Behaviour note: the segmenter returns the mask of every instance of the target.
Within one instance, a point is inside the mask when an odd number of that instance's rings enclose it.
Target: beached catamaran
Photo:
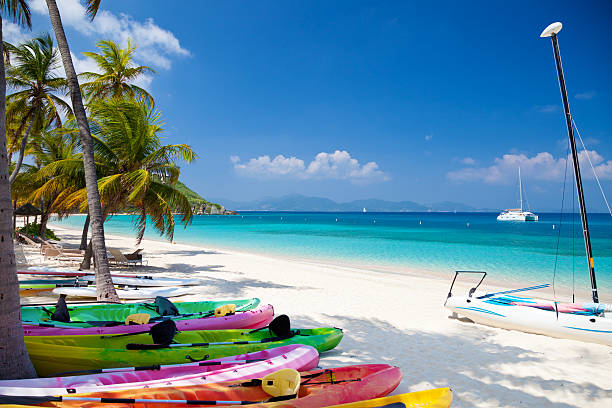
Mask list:
[[[476,291],[486,276],[486,272],[460,271],[456,272],[445,305],[455,313],[465,316],[478,323],[504,328],[547,335],[555,337],[574,339],[590,342],[612,345],[612,305],[599,302],[589,230],[577,152],[574,137],[572,116],[570,112],[558,43],[557,36],[563,25],[558,22],[550,25],[542,32],[541,37],[551,37],[566,119],[579,201],[588,268],[590,275],[593,303],[567,303],[515,296],[509,294],[525,290],[538,289],[549,286],[548,284],[501,292],[479,295]],[[452,296],[452,289],[457,276],[462,273],[483,274],[476,287],[470,290],[467,296]]]

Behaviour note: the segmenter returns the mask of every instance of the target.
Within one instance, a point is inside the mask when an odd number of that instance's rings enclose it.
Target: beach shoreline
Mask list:
[[[195,250],[199,248],[236,254],[259,256],[276,259],[282,261],[324,266],[331,266],[335,268],[346,268],[364,273],[374,273],[411,276],[417,278],[432,279],[443,283],[449,287],[456,270],[473,270],[468,269],[424,267],[420,265],[368,263],[357,259],[336,258],[311,255],[290,255],[280,252],[271,252],[261,249],[242,248],[238,249],[218,244],[196,242],[187,243],[180,240],[172,243],[172,245],[181,245],[189,247]],[[489,292],[507,290],[512,290],[551,282],[548,275],[545,279],[527,280],[523,277],[519,278],[496,273],[494,269],[488,269],[486,277],[480,288]],[[554,288],[552,286],[544,290],[526,292],[526,296],[537,296],[544,299],[563,302],[572,302],[573,295],[578,299],[590,301],[591,292],[589,288],[573,287],[557,282]],[[118,233],[113,231],[104,235],[131,240],[133,245],[127,247],[136,248],[136,241],[133,233]],[[612,303],[612,288],[603,287],[599,286],[600,301]],[[466,294],[471,286],[470,281],[476,284],[477,280],[464,277],[458,279],[457,286],[461,291],[464,286]],[[79,234],[83,231],[75,227],[49,222],[50,229],[57,230],[65,229]],[[168,240],[161,237],[146,236],[142,242],[155,242],[163,244],[171,244]]]
[[[383,362],[399,366],[405,375],[396,393],[421,390],[434,387],[450,386],[454,392],[454,407],[510,407],[519,406],[582,407],[593,404],[604,406],[612,405],[612,383],[607,362],[612,362],[612,347],[488,327],[450,318],[451,313],[443,305],[452,277],[445,279],[435,277],[384,273],[345,266],[276,258],[262,255],[145,239],[141,243],[148,266],[137,269],[142,273],[182,278],[195,276],[203,281],[196,294],[173,299],[177,301],[228,298],[258,297],[265,303],[274,304],[276,314],[286,314],[291,317],[293,327],[343,327],[345,336],[338,348],[322,355],[320,365],[326,367],[350,364]],[[80,242],[81,231],[58,225],[51,225],[66,245],[75,246]],[[109,234],[106,238],[108,247],[130,250],[134,245],[134,238]],[[458,284],[457,293],[468,290],[471,285]]]

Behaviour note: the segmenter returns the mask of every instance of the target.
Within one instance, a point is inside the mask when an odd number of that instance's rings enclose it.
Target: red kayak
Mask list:
[[[218,406],[214,401],[223,401],[226,407],[229,402],[242,406],[248,402],[250,407],[273,408],[316,408],[382,397],[393,391],[401,381],[402,375],[399,368],[383,364],[367,364],[350,366],[306,372],[302,372],[297,398],[274,402],[268,402],[272,397],[264,391],[261,386],[251,382],[229,382],[211,383],[194,386],[184,386],[157,388],[142,388],[109,392],[98,392],[61,396],[62,402],[57,401],[61,397],[38,397],[41,401],[29,401],[29,403],[41,403],[47,398],[46,406],[73,407],[95,407],[116,408],[120,407],[155,408],[186,407],[195,405],[202,406]],[[10,403],[23,402],[17,397],[11,397]]]

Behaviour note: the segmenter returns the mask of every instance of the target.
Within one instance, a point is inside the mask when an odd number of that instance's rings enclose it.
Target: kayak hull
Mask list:
[[[248,406],[264,408],[316,408],[384,396],[394,390],[401,380],[402,375],[399,368],[381,364],[350,366],[302,373],[302,384],[298,394],[298,398],[284,401],[254,404]],[[139,389],[111,392],[100,392],[85,394],[70,395],[75,396],[103,398],[136,398],[182,400],[260,401],[266,401],[271,397],[258,386],[247,386],[239,382],[213,383],[189,387],[174,387]],[[153,403],[104,403],[104,407],[111,408],[126,408],[130,407],[147,408],[165,408],[194,406],[177,403],[167,404]],[[65,401],[58,403],[47,403],[46,406],[57,406],[100,407],[99,403],[76,401]],[[305,377],[312,374],[319,375],[309,380],[315,384],[309,385]],[[336,383],[329,384],[331,376]]]
[[[263,327],[267,325],[273,320],[274,312],[272,305],[262,305],[252,310],[249,310],[231,315],[220,317],[195,318],[179,320],[175,320],[178,331],[201,330],[251,329]],[[24,335],[29,336],[72,335],[86,335],[97,334],[104,335],[130,333],[135,333],[149,330],[156,323],[137,325],[124,325],[105,327],[79,327],[75,328],[63,327],[45,327],[23,324]]]
[[[152,299],[158,296],[169,297],[176,297],[194,293],[193,287],[161,287],[159,288],[144,288],[122,289],[116,289],[116,293],[120,299]],[[72,297],[96,298],[96,287],[88,286],[86,287],[61,287],[53,289],[52,293],[59,295],[64,295]]]
[[[188,357],[196,359],[217,358],[244,353],[254,352],[275,347],[293,344],[313,345],[320,353],[334,348],[342,338],[342,330],[333,328],[320,328],[316,329],[299,329],[300,334],[282,340],[261,342],[261,340],[270,339],[270,335],[266,329],[250,334],[241,330],[217,330],[183,331],[175,335],[174,342],[180,344],[247,341],[257,341],[256,343],[160,348],[151,350],[127,349],[127,344],[152,344],[151,336],[147,334],[138,334],[118,337],[114,335],[102,337],[98,335],[54,336],[26,336],[25,341],[29,356],[39,376],[47,376],[67,371],[136,366],[143,366],[155,364],[178,364],[188,362]]]
[[[153,287],[160,286],[178,286],[199,285],[201,281],[193,278],[187,279],[159,277],[148,275],[120,274],[111,274],[114,283],[119,285],[138,286],[149,286]],[[25,271],[18,271],[17,274],[46,276],[67,277],[77,277],[81,280],[91,282],[95,282],[95,274],[90,272],[76,271],[70,269],[39,267],[34,267]]]
[[[328,408],[447,408],[451,406],[452,400],[452,391],[448,387],[396,395],[356,402],[338,405]]]
[[[205,363],[241,360],[259,360],[244,364],[228,363],[221,365],[193,366],[173,366],[156,370],[127,371],[64,377],[59,377],[0,381],[0,395],[18,395],[41,396],[70,394],[92,392],[103,392],[142,388],[164,387],[171,382],[173,386],[191,386],[217,382],[233,381],[256,378],[260,378],[270,373],[281,369],[288,368],[303,371],[315,368],[318,363],[318,352],[313,347],[300,345],[291,345],[247,354],[206,361]]]
[[[104,321],[125,322],[126,318],[132,314],[147,313],[153,318],[160,317],[155,308],[155,303],[125,303],[123,304],[110,304],[68,305],[69,314],[71,321],[67,323],[50,320],[51,314],[55,311],[55,307],[27,306],[21,306],[21,317],[24,325],[52,325],[56,327],[79,328],[93,327],[97,324],[88,322]],[[178,302],[174,303],[180,315],[187,314],[202,313],[196,316],[185,316],[174,320],[196,319],[208,314],[212,314],[216,308],[228,304],[234,304],[238,312],[251,310],[258,306],[260,301],[257,297],[248,299],[239,299],[212,301],[186,302]],[[96,332],[92,334],[100,334]]]

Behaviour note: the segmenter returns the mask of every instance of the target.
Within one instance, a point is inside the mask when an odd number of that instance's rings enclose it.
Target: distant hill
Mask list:
[[[192,210],[194,214],[231,214],[235,212],[227,210],[223,205],[208,201],[192,190],[183,183],[178,181],[176,186],[177,190],[178,190],[186,196],[191,206]]]
[[[176,189],[179,190],[182,194],[186,196],[192,206],[197,205],[204,204],[209,202],[202,197],[197,193],[189,188],[183,183],[179,180],[176,185]]]
[[[446,201],[427,205],[418,203],[411,201],[405,201],[395,202],[377,199],[354,200],[349,202],[339,203],[330,199],[321,197],[311,197],[298,194],[291,194],[279,197],[269,197],[258,200],[242,202],[224,199],[215,199],[214,201],[221,203],[227,208],[231,208],[237,211],[242,210],[277,211],[314,211],[343,212],[362,211],[364,207],[369,212],[412,212],[445,211],[474,212],[483,211],[496,211],[498,210],[476,208],[468,205]]]

